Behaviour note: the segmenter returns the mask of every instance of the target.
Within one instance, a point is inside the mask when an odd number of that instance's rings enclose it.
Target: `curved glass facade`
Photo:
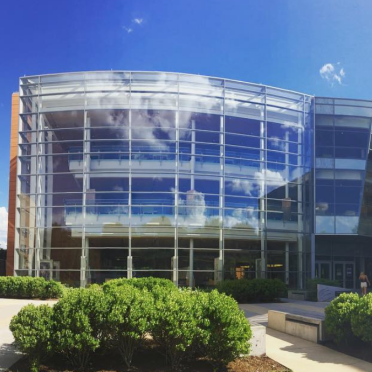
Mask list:
[[[202,76],[168,73],[111,71],[61,74],[26,77],[20,79],[20,107],[15,254],[15,271],[17,275],[33,275],[56,279],[74,286],[98,283],[117,277],[159,276],[171,279],[182,286],[212,286],[221,279],[266,277],[283,279],[291,288],[301,288],[310,274],[311,236],[313,229],[314,206],[312,192],[314,110],[312,96],[254,84]]]

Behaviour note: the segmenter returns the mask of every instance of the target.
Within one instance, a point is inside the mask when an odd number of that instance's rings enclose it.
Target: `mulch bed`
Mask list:
[[[289,372],[291,371],[268,357],[264,356],[262,357],[252,357],[240,358],[228,365],[226,372]],[[170,366],[165,365],[164,356],[160,354],[156,349],[137,353],[133,361],[131,371],[136,372],[171,372]],[[95,355],[92,359],[91,365],[87,368],[86,372],[122,372],[126,371],[118,355]],[[197,360],[182,365],[181,372],[215,372],[213,367],[207,360]],[[76,372],[76,370],[70,369],[66,366],[64,361],[55,357],[40,367],[40,372]],[[13,365],[8,372],[29,372],[29,364],[27,358],[24,357]]]

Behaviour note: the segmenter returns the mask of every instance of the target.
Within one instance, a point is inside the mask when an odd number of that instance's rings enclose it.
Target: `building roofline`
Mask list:
[[[100,73],[105,72],[109,72],[116,73],[114,72],[125,73],[145,73],[172,74],[190,76],[197,76],[224,81],[229,81],[238,83],[247,84],[259,87],[265,87],[270,88],[289,93],[296,94],[313,98],[315,96],[313,95],[296,91],[277,87],[264,84],[254,83],[246,81],[212,76],[200,74],[195,74],[178,72],[166,71],[141,70],[93,70],[89,71],[85,71],[63,72],[46,74],[34,75],[26,75],[19,78],[19,79],[26,78],[38,77],[47,76],[54,76],[72,74],[70,75],[76,74],[93,73],[97,72]]]

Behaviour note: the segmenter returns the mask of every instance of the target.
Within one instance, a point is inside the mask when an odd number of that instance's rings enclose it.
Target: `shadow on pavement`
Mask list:
[[[18,351],[13,344],[12,344],[5,343],[0,346],[0,372],[6,371],[9,367],[10,367],[18,360],[24,355]]]

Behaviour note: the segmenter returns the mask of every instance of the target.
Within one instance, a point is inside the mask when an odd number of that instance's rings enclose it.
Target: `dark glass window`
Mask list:
[[[334,146],[334,131],[327,130],[323,130],[317,129],[315,132],[315,142],[317,146]]]
[[[246,134],[244,135],[260,136],[260,121],[255,120],[251,119],[234,117],[226,116],[225,119],[225,131],[229,133]]]
[[[369,131],[362,132],[356,131],[350,131],[339,128],[335,130],[335,145],[339,147],[358,147],[367,148],[369,143]]]
[[[246,147],[260,148],[260,138],[256,137],[248,137],[239,135],[225,134],[225,143],[229,145],[243,146]]]

